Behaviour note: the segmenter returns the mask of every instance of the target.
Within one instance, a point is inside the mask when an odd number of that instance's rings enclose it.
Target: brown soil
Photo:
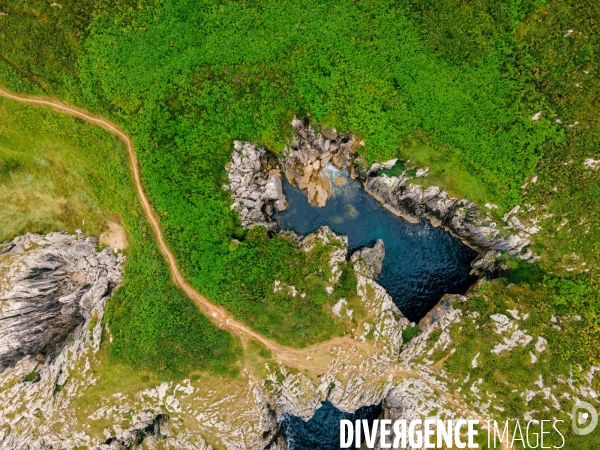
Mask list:
[[[124,228],[120,225],[114,222],[108,222],[108,230],[102,233],[99,237],[100,243],[106,245],[110,247],[114,250],[122,250],[127,249],[128,245]]]

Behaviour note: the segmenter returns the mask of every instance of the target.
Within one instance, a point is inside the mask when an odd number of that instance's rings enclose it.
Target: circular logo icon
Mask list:
[[[590,404],[586,402],[578,402],[573,406],[572,413],[572,429],[575,434],[581,436],[589,434],[595,429],[598,423],[598,414],[595,408]],[[582,428],[581,426],[588,422],[589,419],[589,424]]]

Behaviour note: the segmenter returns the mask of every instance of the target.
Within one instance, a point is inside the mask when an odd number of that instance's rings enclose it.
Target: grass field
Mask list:
[[[185,296],[172,286],[165,263],[157,249],[138,202],[130,176],[125,150],[120,142],[109,133],[73,118],[40,109],[21,105],[2,99],[0,103],[0,206],[0,241],[28,232],[73,231],[80,227],[85,234],[97,236],[106,231],[108,222],[119,223],[124,226],[129,247],[125,252],[127,260],[122,286],[111,299],[108,306],[107,321],[114,339],[107,354],[133,367],[142,367],[154,371],[158,377],[168,378],[180,376],[192,370],[206,370],[218,373],[235,373],[241,350],[240,344],[226,332],[216,329]]]
[[[32,112],[23,110],[4,100],[1,105],[0,142],[0,202],[3,206],[0,210],[0,242],[28,232],[46,233],[57,230],[63,230],[72,233],[78,228],[82,228],[87,233],[97,236],[106,229],[107,212],[86,182],[86,167],[77,142],[69,138],[59,140],[57,134],[65,134],[62,130],[55,134],[51,124],[37,124],[46,132],[33,134],[28,123],[33,119],[27,115]],[[120,153],[122,149],[119,142],[109,139],[105,146],[105,153]],[[81,124],[74,124],[74,128],[80,128]]]

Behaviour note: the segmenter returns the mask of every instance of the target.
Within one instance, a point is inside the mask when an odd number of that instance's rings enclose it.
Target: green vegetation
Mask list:
[[[515,104],[514,98],[523,86],[515,76],[502,78],[503,63],[499,55],[493,55],[482,65],[470,67],[456,66],[434,55],[419,35],[404,5],[391,6],[385,3],[324,2],[205,3],[201,6],[184,1],[137,3],[136,7],[99,5],[93,15],[87,6],[78,7],[78,17],[91,17],[85,32],[78,34],[77,19],[61,18],[61,33],[71,33],[77,43],[68,47],[48,42],[48,52],[36,51],[34,60],[12,50],[6,58],[44,82],[38,84],[6,62],[1,65],[0,81],[39,93],[42,84],[46,90],[61,93],[120,121],[134,138],[142,166],[144,180],[167,237],[187,278],[196,288],[263,333],[287,344],[303,345],[330,337],[336,330],[330,314],[322,314],[325,290],[305,283],[312,262],[282,238],[269,239],[258,231],[246,235],[235,212],[229,210],[230,198],[220,186],[227,181],[223,167],[229,159],[234,138],[259,141],[278,151],[289,136],[291,116],[309,114],[315,121],[355,132],[364,138],[366,160],[387,159],[403,153],[403,143],[417,132],[426,132],[433,149],[441,146],[461,156],[452,168],[485,179],[483,195],[506,207],[519,200],[519,185],[535,169],[538,159],[536,149],[542,142],[560,140],[560,134],[550,122],[531,123],[532,109]],[[274,280],[282,280],[308,294],[306,301],[277,298],[271,292]],[[35,14],[20,6],[1,18],[14,32],[29,24]],[[80,73],[75,77],[62,67],[56,69],[62,75],[48,75],[48,66],[59,55]],[[29,52],[38,38],[24,37],[19,48]],[[56,13],[40,3],[37,8],[49,21]],[[42,19],[38,36],[55,31]],[[498,165],[497,151],[508,156]],[[243,241],[238,249],[231,239]],[[5,44],[13,34],[3,34]]]
[[[9,102],[1,101],[0,108],[0,186],[0,242],[28,232],[36,232],[45,234],[52,231],[61,230],[72,232],[81,227],[87,232],[98,236],[105,225],[102,216],[102,207],[98,200],[89,192],[90,188],[82,184],[81,172],[77,170],[83,162],[75,142],[70,139],[60,139],[56,131],[68,124],[46,122],[37,124],[37,129],[32,130],[32,126],[40,116],[30,116],[31,110],[25,110]],[[112,140],[105,152],[115,149],[122,151]],[[82,126],[71,121],[76,129]],[[67,129],[61,133],[68,136]]]
[[[441,361],[445,370],[452,375],[451,385],[475,405],[480,405],[493,397],[493,404],[501,408],[490,412],[497,421],[522,417],[525,411],[536,411],[535,416],[537,420],[558,418],[565,421],[561,428],[565,435],[568,448],[596,448],[600,442],[597,433],[584,438],[571,435],[569,414],[573,405],[571,386],[579,387],[587,385],[585,379],[591,365],[597,364],[599,347],[598,298],[600,286],[546,275],[540,279],[507,284],[507,279],[484,283],[466,303],[455,302],[454,307],[462,310],[465,318],[450,329],[451,346],[442,351],[439,347],[428,357],[435,362]],[[497,354],[490,352],[494,347],[504,342],[504,336],[510,337],[514,329],[500,335],[490,317],[494,314],[503,314],[516,324],[520,330],[533,337],[531,342]],[[547,340],[547,348],[539,352],[535,347],[539,335]],[[429,337],[428,345],[432,346],[439,337],[439,329]],[[552,396],[541,393],[542,388],[551,387]],[[524,390],[538,394],[525,398]],[[559,437],[552,445],[560,446],[561,442]],[[584,311],[580,318],[574,311]],[[516,310],[519,320],[513,318]],[[594,388],[599,385],[596,378]]]
[[[351,269],[344,267],[340,280],[333,293],[328,295],[325,288],[331,273],[328,263],[330,249],[318,244],[307,254],[289,238],[270,239],[264,228],[256,227],[246,233],[238,248],[232,252],[223,244],[228,251],[221,255],[212,255],[213,270],[205,270],[207,276],[212,274],[210,281],[202,279],[201,291],[225,305],[238,317],[251,324],[254,329],[288,346],[304,346],[342,334],[342,329],[331,313],[331,308],[341,297],[355,295],[356,280]],[[192,255],[201,262],[209,260],[210,255]],[[280,291],[274,292],[274,281],[282,282]],[[292,295],[288,289],[293,286],[298,294]],[[195,234],[200,241],[200,236]]]
[[[251,353],[256,354],[262,358],[265,359],[271,359],[272,357],[271,351],[258,342],[253,340],[250,340],[248,344],[248,348]]]
[[[402,338],[404,343],[407,343],[419,333],[419,329],[418,326],[412,326],[404,329],[402,333]]]
[[[23,382],[34,382],[39,380],[39,372],[38,374],[37,370],[33,370],[33,371],[29,373],[23,378]]]
[[[477,319],[463,321],[462,329],[452,330],[452,338],[460,350],[449,357],[446,364],[451,371],[464,377],[470,372],[472,377],[482,378],[493,385],[506,378],[506,373],[514,374],[507,381],[503,398],[509,399],[510,390],[519,385],[532,385],[541,372],[545,379],[559,377],[581,379],[590,363],[598,357],[598,315],[600,311],[596,300],[600,286],[589,285],[560,278],[546,277],[542,282],[529,284],[525,283],[515,284],[507,288],[503,280],[484,284],[470,302],[460,305],[465,312],[478,311]],[[541,361],[532,368],[529,352],[535,343],[525,347],[519,347],[510,352],[504,352],[497,356],[489,351],[500,340],[489,317],[493,314],[503,314],[512,318],[507,309],[521,311],[520,315],[528,317],[519,322],[519,326],[532,336],[543,336],[548,342],[549,352],[540,354]],[[477,370],[473,369],[471,363],[476,353],[481,353]],[[571,313],[578,310],[586,311],[579,321]],[[560,330],[552,327],[560,317]],[[519,299],[527,299],[526,305]],[[512,394],[519,398],[520,392]]]
[[[134,367],[145,367],[167,377],[180,376],[192,370],[207,370],[224,373],[235,369],[241,346],[229,335],[212,325],[185,296],[172,286],[164,260],[158,251],[140,208],[129,174],[128,161],[122,144],[111,135],[96,127],[66,116],[0,99],[0,161],[4,167],[0,188],[3,207],[0,211],[0,241],[25,232],[47,232],[61,230],[73,233],[80,226],[85,233],[97,235],[106,228],[107,221],[123,222],[129,243],[122,287],[118,289],[109,303],[106,320],[114,339],[108,354]]]
[[[542,256],[535,270],[512,262],[514,288],[494,283],[472,307],[486,320],[509,300],[532,313],[527,326],[538,327],[554,314],[583,316],[568,332],[549,343],[556,352],[547,366],[562,374],[570,366],[599,364],[597,306],[600,253],[600,170],[584,169],[583,160],[597,156],[600,144],[598,56],[600,52],[600,3],[580,0],[469,1],[427,0],[417,2],[353,1],[262,1],[192,2],[184,0],[64,3],[61,11],[38,0],[27,6],[12,0],[2,7],[9,15],[0,17],[0,82],[18,91],[54,93],[109,116],[123,125],[135,140],[146,187],[183,272],[196,288],[262,333],[288,344],[305,345],[338,333],[330,315],[322,314],[328,303],[318,276],[308,276],[322,266],[321,254],[305,255],[283,237],[269,238],[263,230],[243,231],[227,192],[221,189],[234,138],[262,142],[278,152],[288,142],[292,115],[310,115],[313,120],[361,136],[367,162],[399,157],[431,170],[416,182],[439,185],[454,195],[499,205],[498,215],[520,203],[531,217],[545,216],[533,249]],[[182,339],[186,349],[196,348],[197,340],[165,331],[152,317],[158,312],[187,320],[181,296],[172,304],[158,301],[151,284],[139,283],[137,295],[119,294],[108,319],[117,339],[112,352],[128,361],[160,368],[154,346],[159,338]],[[163,280],[164,266],[151,243],[138,250],[132,242],[130,272],[152,274],[147,283]],[[40,230],[59,222],[72,227],[101,204],[71,199],[72,211],[44,221],[31,214]],[[448,370],[461,375],[475,355],[467,351],[487,335],[465,329],[464,353],[458,352],[447,361]],[[514,364],[496,360],[485,367],[503,367],[501,372],[480,374],[494,381],[511,369],[523,378],[511,377],[516,389],[532,380],[522,367],[528,356],[516,353]],[[0,164],[0,180],[20,170],[34,171],[34,163],[9,157]],[[272,293],[273,281],[279,280],[310,294],[307,300]],[[130,240],[144,242],[145,224],[127,221]],[[352,285],[353,274],[347,269],[334,298],[340,298]],[[31,225],[15,219],[15,232]],[[539,181],[522,188],[536,174]],[[56,185],[54,199],[64,195]],[[150,308],[147,316],[139,302]],[[54,192],[40,185],[39,192]],[[66,186],[77,182],[65,177]],[[541,110],[541,119],[531,120]]]

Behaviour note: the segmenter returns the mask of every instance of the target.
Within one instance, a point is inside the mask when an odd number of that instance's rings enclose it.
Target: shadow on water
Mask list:
[[[416,224],[409,223],[389,212],[364,191],[362,183],[358,180],[351,180],[346,173],[328,165],[327,170],[332,180],[342,177],[344,182],[342,186],[332,185],[332,195],[325,207],[320,208],[309,205],[305,193],[290,185],[284,178],[283,189],[288,201],[288,209],[274,216],[281,229],[294,231],[302,235],[314,232],[322,225],[328,225],[336,234],[348,236],[349,255],[359,248],[372,246],[379,238],[385,243],[385,254],[382,271],[377,281],[385,288],[401,311],[410,321],[418,322],[438,302],[445,293],[462,294],[475,282],[476,277],[469,275],[471,261],[477,256],[476,252],[463,244],[460,240],[441,228],[434,227],[426,221]]]
[[[353,421],[365,419],[370,423],[379,416],[381,409],[381,405],[366,406],[359,409],[354,413],[346,413],[342,412],[333,406],[329,401],[325,401],[315,414],[309,421],[304,422],[301,418],[290,415],[285,415],[282,422],[287,438],[288,450],[338,450],[340,443],[340,421],[346,419]]]

